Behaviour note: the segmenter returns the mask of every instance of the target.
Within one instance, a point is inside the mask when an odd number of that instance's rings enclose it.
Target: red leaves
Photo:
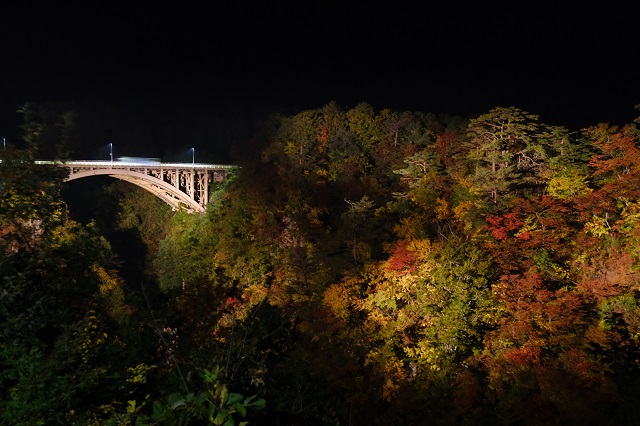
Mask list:
[[[241,301],[239,299],[235,297],[230,296],[226,298],[226,306],[229,307],[230,307],[232,306]]]
[[[508,213],[501,216],[490,216],[486,218],[488,224],[487,228],[495,238],[501,241],[505,241],[508,237],[508,232],[515,230],[524,224],[524,222],[518,219],[515,213]]]
[[[600,366],[590,361],[585,353],[575,348],[571,348],[563,355],[563,360],[567,368],[574,372],[580,377],[586,379],[584,384],[588,386],[592,384],[595,380],[591,376],[600,369]]]
[[[407,242],[403,240],[397,242],[395,246],[392,254],[390,259],[388,269],[394,271],[399,272],[403,271],[413,272],[416,267],[416,255],[412,251],[407,248]]]
[[[537,347],[522,347],[520,348],[513,348],[508,351],[504,354],[504,358],[510,361],[517,366],[521,366],[534,364],[538,364],[540,360],[541,349]]]

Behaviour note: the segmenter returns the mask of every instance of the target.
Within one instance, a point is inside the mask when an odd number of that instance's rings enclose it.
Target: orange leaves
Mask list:
[[[543,348],[554,351],[564,349],[584,340],[585,331],[592,322],[594,317],[590,313],[590,299],[582,297],[581,292],[564,288],[553,291],[538,273],[532,270],[520,276],[516,275],[503,277],[498,285],[494,285],[494,292],[504,304],[505,315],[498,329],[486,342],[491,351],[516,363],[529,359],[536,360],[540,355]],[[511,344],[518,348],[538,348],[535,352],[509,349],[505,351],[504,347],[511,348]],[[504,346],[498,343],[505,342]]]
[[[595,169],[592,175],[597,176],[612,172],[615,178],[621,179],[623,175],[636,171],[637,164],[640,164],[640,150],[637,146],[637,135],[626,129],[620,131],[615,127],[602,130],[607,130],[608,135],[602,139],[594,141],[594,145],[600,148],[602,153],[594,155],[588,164]]]
[[[532,270],[522,275],[515,275],[502,277],[501,281],[494,286],[494,293],[504,305],[506,315],[503,319],[501,326],[497,331],[497,336],[519,345],[530,344],[532,340],[543,341],[547,338],[546,324],[549,320],[545,312],[547,304],[553,300],[553,293],[545,288],[542,278]]]
[[[604,298],[613,296],[629,290],[631,286],[635,285],[639,277],[638,272],[634,271],[634,261],[631,255],[625,252],[616,250],[612,248],[604,256],[592,258],[590,264],[583,265],[581,279],[578,284],[579,288],[587,294],[599,301]]]
[[[317,137],[319,144],[317,148],[320,153],[324,151],[327,146],[329,142],[329,132],[327,128],[324,124],[320,124],[318,127],[317,133]]]

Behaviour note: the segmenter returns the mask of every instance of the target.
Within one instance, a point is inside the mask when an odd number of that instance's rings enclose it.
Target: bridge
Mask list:
[[[175,210],[184,209],[189,212],[204,212],[209,201],[209,185],[216,182],[221,182],[225,180],[229,172],[238,166],[228,165],[189,163],[165,163],[140,159],[129,159],[125,161],[35,161],[36,164],[43,164],[58,165],[68,168],[69,175],[66,181],[70,181],[82,178],[104,175],[123,180],[138,186],[152,193],[164,201]]]

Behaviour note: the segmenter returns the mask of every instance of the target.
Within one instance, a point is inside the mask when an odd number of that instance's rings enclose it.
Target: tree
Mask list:
[[[345,199],[345,201],[349,206],[348,211],[343,214],[343,219],[346,223],[347,231],[350,237],[347,243],[351,250],[354,262],[359,263],[368,260],[371,256],[371,249],[367,242],[371,239],[366,237],[371,235],[372,229],[372,219],[374,203],[366,195],[356,202]]]
[[[468,158],[471,163],[470,172],[475,183],[481,191],[489,195],[490,199],[494,204],[498,203],[500,196],[507,195],[512,196],[517,188],[529,185],[535,180],[540,171],[545,169],[549,154],[548,150],[549,140],[561,140],[561,135],[548,132],[538,121],[538,116],[522,111],[514,107],[496,107],[488,113],[471,120],[468,129]]]
[[[0,229],[2,229],[2,243],[5,250],[14,251],[23,248],[31,252],[35,252],[47,234],[60,225],[65,218],[63,203],[60,199],[60,192],[63,181],[69,173],[66,169],[48,165],[34,165],[34,161],[29,151],[19,151],[10,150],[2,152],[0,168]]]
[[[0,321],[4,324],[0,336],[0,388],[2,400],[0,419],[7,424],[66,423],[69,412],[77,408],[84,413],[93,409],[91,403],[102,404],[118,398],[125,387],[118,380],[130,365],[131,359],[122,355],[122,341],[117,336],[118,324],[124,324],[135,310],[126,301],[121,280],[113,269],[109,244],[91,224],[84,226],[70,220],[60,198],[60,186],[66,173],[66,169],[34,164],[28,152],[8,152],[0,165],[0,221],[3,231],[3,243],[0,249],[0,272],[3,296],[0,300]]]
[[[592,169],[594,178],[598,179],[601,183],[611,183],[614,181],[628,180],[632,175],[635,179],[640,172],[638,166],[640,159],[640,149],[638,145],[639,132],[634,126],[628,126],[622,129],[601,124],[601,125],[585,129],[584,134],[593,144],[597,151],[590,160],[589,165]]]
[[[21,127],[24,133],[23,138],[32,156],[36,158],[49,160],[68,159],[72,152],[72,134],[76,126],[77,114],[70,109],[69,105],[45,103],[40,104],[32,103],[26,103],[17,110],[23,115],[23,123]]]

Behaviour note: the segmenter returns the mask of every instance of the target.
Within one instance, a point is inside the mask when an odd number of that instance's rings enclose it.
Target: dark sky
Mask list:
[[[87,1],[75,4],[64,2],[4,2],[0,9],[0,133],[15,134],[16,108],[27,101],[77,101],[91,99],[125,104],[130,102],[161,103],[177,108],[187,105],[223,105],[227,103],[261,103],[301,109],[320,107],[333,100],[346,109],[364,101],[376,108],[466,115],[485,112],[496,106],[515,106],[540,116],[541,121],[577,129],[597,123],[628,124],[640,114],[633,106],[640,103],[640,76],[636,62],[640,48],[640,31],[635,10],[621,2],[576,2],[579,7],[560,5],[567,2],[495,2],[311,1],[291,2],[265,1],[155,2],[151,3]]]

